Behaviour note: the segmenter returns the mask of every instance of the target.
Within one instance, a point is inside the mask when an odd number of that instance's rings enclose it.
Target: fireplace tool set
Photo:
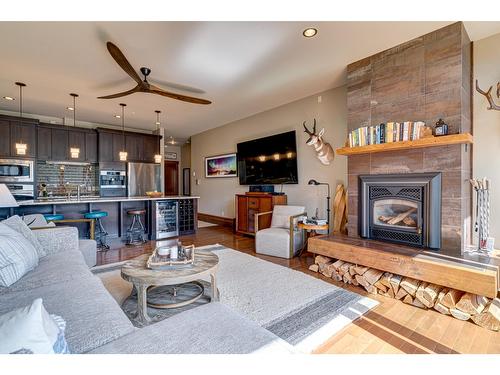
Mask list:
[[[470,182],[476,192],[476,214],[474,230],[478,235],[478,251],[489,251],[493,250],[493,239],[489,237],[490,206],[490,191],[491,181],[486,178],[481,179],[470,179]]]

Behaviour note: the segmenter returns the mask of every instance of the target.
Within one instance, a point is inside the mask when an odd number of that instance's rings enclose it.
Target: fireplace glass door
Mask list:
[[[419,220],[418,216],[419,210],[419,204],[413,201],[402,199],[388,198],[373,201],[372,225],[395,229],[405,229],[413,231],[417,231],[419,227]]]

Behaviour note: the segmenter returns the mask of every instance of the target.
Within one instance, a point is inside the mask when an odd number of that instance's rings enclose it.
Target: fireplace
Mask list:
[[[425,248],[440,249],[441,245],[441,173],[417,173],[419,174],[359,175],[359,205],[360,209],[359,219],[360,237],[398,243]]]

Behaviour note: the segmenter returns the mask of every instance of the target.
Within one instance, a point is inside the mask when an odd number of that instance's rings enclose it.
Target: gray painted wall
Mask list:
[[[204,157],[235,152],[237,143],[296,129],[297,137],[297,145],[299,185],[284,185],[283,190],[288,196],[288,205],[305,205],[309,215],[313,215],[317,206],[321,217],[326,217],[326,186],[308,186],[307,181],[312,178],[322,182],[329,182],[332,190],[332,200],[337,182],[346,184],[347,157],[336,156],[332,164],[328,166],[323,166],[317,158],[313,147],[304,144],[308,137],[303,131],[302,123],[305,119],[311,125],[314,117],[318,120],[317,131],[324,127],[326,131],[324,138],[334,149],[340,147],[344,144],[347,131],[347,112],[345,87],[333,89],[254,115],[196,135],[191,138],[192,194],[200,196],[199,207],[200,212],[219,216],[234,217],[234,194],[248,192],[248,186],[240,186],[237,178],[228,178],[208,179],[204,177]],[[321,103],[318,103],[318,96],[321,96]],[[277,191],[281,186],[276,186]]]

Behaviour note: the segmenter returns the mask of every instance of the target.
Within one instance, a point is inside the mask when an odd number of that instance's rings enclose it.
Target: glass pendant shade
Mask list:
[[[15,146],[16,150],[16,154],[19,155],[26,155],[27,151],[27,144],[23,143],[16,143]]]
[[[126,151],[122,151],[120,152],[119,153],[119,160],[122,161],[127,161],[128,153]]]
[[[19,88],[19,96],[20,100],[19,103],[20,123],[22,123],[23,111],[23,96],[22,94],[23,88],[27,85],[21,82],[15,82],[15,83]],[[23,156],[27,154],[27,144],[22,141],[24,140],[20,139],[18,143],[17,141],[15,145],[17,155]]]
[[[155,109],[156,117],[156,118],[157,132],[159,136],[159,129],[160,121],[159,116],[161,112],[162,111],[156,110]],[[154,157],[154,162],[157,163],[161,163],[162,161],[162,155],[160,154],[155,154]]]
[[[120,103],[121,109],[122,107],[121,114],[122,126],[123,146],[123,150],[119,152],[119,160],[122,161],[127,161],[128,154],[126,150],[125,149],[126,145],[125,147],[126,141],[125,143],[124,124],[125,117],[124,114],[124,109],[126,105],[125,103]]]
[[[76,127],[76,97],[78,97],[78,94],[72,93],[69,95],[73,97],[73,107],[69,107],[67,108],[72,108],[73,114],[73,127]],[[78,159],[80,154],[80,148],[76,147],[70,147],[70,157],[73,159]]]

